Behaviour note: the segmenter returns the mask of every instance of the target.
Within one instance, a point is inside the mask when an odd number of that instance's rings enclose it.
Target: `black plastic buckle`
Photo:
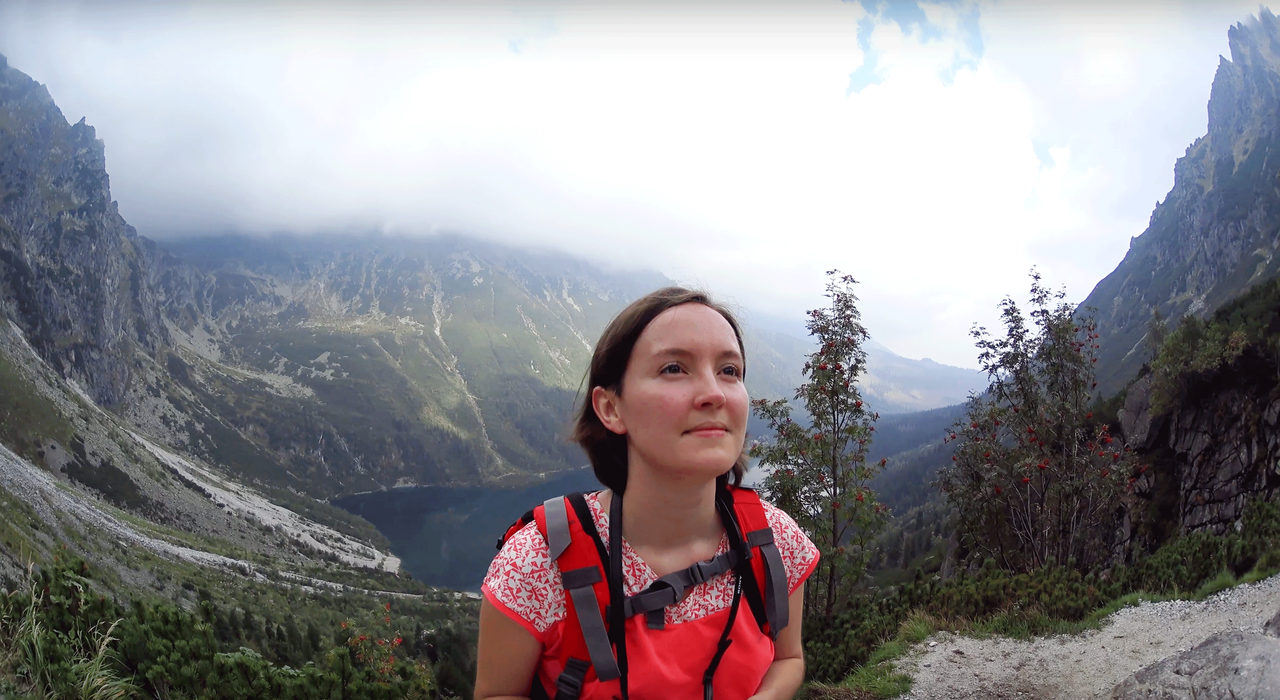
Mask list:
[[[699,562],[690,567],[690,572],[694,585],[700,584],[705,582],[714,576],[709,573],[715,560],[705,562]]]
[[[590,666],[590,661],[570,657],[566,663],[564,670],[557,679],[557,692],[554,700],[576,700],[580,697],[586,673]]]

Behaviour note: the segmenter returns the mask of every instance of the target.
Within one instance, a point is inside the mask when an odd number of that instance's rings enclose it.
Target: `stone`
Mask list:
[[[1274,637],[1280,637],[1280,610],[1274,615],[1268,622],[1264,624],[1264,634]]]
[[[1139,449],[1149,449],[1152,439],[1151,430],[1154,417],[1150,405],[1150,390],[1151,380],[1149,376],[1138,380],[1127,391],[1124,407],[1117,414],[1121,424],[1121,431],[1129,446]]]
[[[1112,700],[1273,700],[1280,697],[1280,639],[1262,634],[1234,630],[1216,634],[1191,650],[1179,653],[1143,668],[1116,686],[1111,693]]]

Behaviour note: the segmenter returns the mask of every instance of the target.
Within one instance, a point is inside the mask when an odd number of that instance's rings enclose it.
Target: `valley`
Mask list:
[[[180,659],[146,679],[148,693],[166,697],[183,676],[182,694],[219,693],[212,668],[290,685],[302,697],[322,686],[343,695],[357,670],[371,698],[395,676],[425,697],[470,697],[480,584],[501,533],[526,510],[559,493],[598,488],[580,449],[565,439],[597,337],[630,300],[674,281],[654,271],[597,265],[551,249],[513,245],[456,233],[395,236],[361,230],[145,237],[128,225],[112,197],[104,144],[85,120],[69,124],[47,88],[0,58],[0,503],[0,631],[14,631],[22,610],[64,613],[44,593],[64,585],[136,631],[130,664],[155,656],[139,638],[182,644],[193,629],[205,636],[199,674]],[[896,658],[918,676],[946,655],[906,651],[911,634],[974,630],[1032,634],[1099,622],[1090,615],[1134,597],[1204,595],[1248,580],[1249,628],[1259,632],[1280,567],[1280,271],[1280,189],[1272,156],[1280,154],[1280,22],[1266,9],[1229,33],[1231,51],[1214,80],[1207,131],[1175,165],[1173,187],[1117,267],[1067,316],[1070,338],[1088,390],[1047,412],[1071,428],[1047,438],[1079,483],[1114,483],[1113,499],[1093,509],[1115,522],[1092,550],[1090,568],[1065,555],[1028,571],[988,556],[957,514],[968,504],[939,490],[939,476],[966,454],[952,441],[970,439],[974,493],[991,500],[985,522],[1001,537],[1000,507],[1021,514],[1006,494],[1051,481],[1048,462],[1000,457],[1043,439],[1035,427],[998,440],[996,429],[1020,408],[1007,397],[983,393],[996,375],[902,357],[870,338],[864,373],[850,389],[876,418],[864,461],[882,469],[866,486],[887,517],[834,614],[814,621],[810,673],[832,683],[865,671],[892,675]],[[795,400],[815,341],[771,329],[795,325],[766,317],[744,327],[748,393],[754,398]],[[983,677],[972,696],[1017,685],[986,666],[954,663]],[[375,667],[362,644],[374,638],[412,650]],[[749,423],[749,439],[773,439],[759,413]],[[959,682],[936,672],[916,693]],[[1145,665],[1164,658],[1146,645],[1132,659]],[[1031,352],[1038,365],[1034,389],[1054,367]],[[0,677],[0,697],[18,688],[15,675]],[[939,637],[978,656],[988,648]],[[1117,615],[1117,620],[1150,617],[1149,607]],[[1038,641],[1025,666],[1051,653]],[[840,539],[823,556],[845,553]],[[771,465],[750,474],[760,484]]]

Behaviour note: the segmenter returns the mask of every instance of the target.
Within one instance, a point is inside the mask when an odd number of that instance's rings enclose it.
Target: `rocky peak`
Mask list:
[[[69,124],[44,86],[12,67],[0,57],[0,315],[11,317],[44,359],[86,388],[95,400],[107,406],[121,401],[130,384],[136,350],[153,351],[165,336],[143,270],[134,229],[125,222],[111,198],[103,143],[85,120]]]
[[[1213,84],[1208,110],[1209,151],[1215,163],[1231,155],[1233,167],[1238,165],[1264,131],[1274,129],[1274,117],[1280,93],[1280,27],[1275,16],[1265,8],[1261,8],[1259,16],[1231,27],[1228,33],[1231,61],[1222,56]]]
[[[1229,30],[1231,61],[1223,58],[1216,73],[1208,106],[1208,133],[1194,142],[1175,166],[1175,183],[1165,200],[1155,207],[1147,230],[1131,241],[1130,249],[1118,267],[1097,285],[1081,307],[1095,307],[1103,342],[1099,366],[1099,388],[1108,395],[1122,389],[1150,356],[1143,343],[1153,308],[1172,320],[1189,313],[1203,316],[1258,282],[1280,275],[1280,256],[1275,255],[1280,238],[1280,96],[1280,21],[1263,7],[1258,16]]]

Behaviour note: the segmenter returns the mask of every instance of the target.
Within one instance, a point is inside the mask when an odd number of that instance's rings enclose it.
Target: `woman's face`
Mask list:
[[[730,469],[743,448],[749,403],[743,379],[744,363],[733,328],[717,311],[699,303],[687,303],[667,310],[657,316],[641,333],[633,350],[623,377],[620,395],[598,387],[593,393],[597,413],[610,431],[628,436],[630,470],[651,469],[679,481],[712,479]]]

